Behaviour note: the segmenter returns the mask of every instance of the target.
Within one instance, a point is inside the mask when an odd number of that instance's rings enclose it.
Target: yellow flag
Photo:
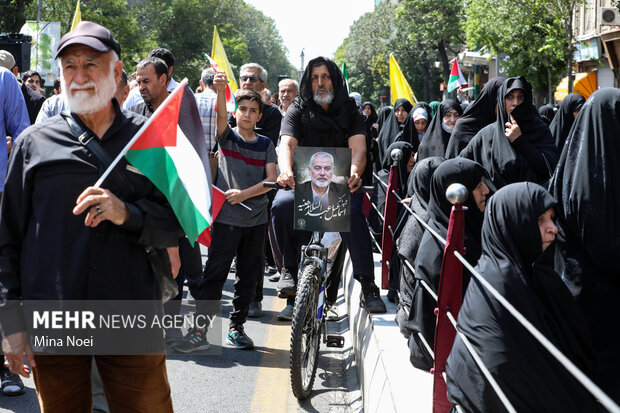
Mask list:
[[[76,7],[76,8],[72,22],[71,28],[70,31],[73,31],[77,25],[77,24],[81,22],[81,15],[80,4],[80,0],[78,0]]]
[[[416,99],[412,89],[403,74],[399,66],[395,60],[393,54],[390,54],[389,61],[390,85],[391,104],[394,105],[396,100],[402,98],[406,98],[413,104],[417,103],[417,99]]]
[[[214,26],[214,32],[213,37],[211,57],[215,60],[219,68],[225,72],[228,80],[228,83],[231,89],[232,93],[235,93],[238,88],[238,83],[237,85],[236,79],[226,55],[223,45],[218,34],[216,26]]]

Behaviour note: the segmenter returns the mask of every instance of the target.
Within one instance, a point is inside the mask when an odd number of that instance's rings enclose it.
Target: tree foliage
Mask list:
[[[277,90],[277,76],[281,74],[289,76],[295,76],[295,70],[286,57],[286,50],[273,20],[241,0],[81,0],[82,19],[96,22],[108,28],[121,44],[123,62],[128,72],[132,72],[139,61],[146,57],[149,51],[156,47],[166,47],[175,54],[175,78],[188,77],[191,86],[197,86],[201,71],[206,65],[205,53],[211,53],[213,29],[216,25],[230,61],[236,71],[244,63],[255,62],[261,64],[269,73],[268,86]],[[37,20],[37,0],[0,0],[3,12],[0,18],[0,32],[18,32],[26,20]],[[41,19],[47,21],[61,21],[61,33],[66,33],[70,27],[77,0],[42,0]]]

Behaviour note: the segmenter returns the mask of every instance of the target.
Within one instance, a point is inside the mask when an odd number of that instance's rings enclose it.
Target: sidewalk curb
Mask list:
[[[387,290],[381,290],[382,298],[386,304],[387,310],[386,314],[375,314],[371,315],[359,306],[361,288],[359,283],[354,280],[351,261],[348,256],[343,271],[343,286],[347,313],[349,317],[350,329],[365,413],[431,412],[432,408],[432,399],[433,379],[429,373],[414,368],[409,361],[409,350],[406,341],[394,320],[396,312],[396,305],[387,301]],[[380,257],[375,254],[375,278],[377,285],[380,285],[381,272]]]

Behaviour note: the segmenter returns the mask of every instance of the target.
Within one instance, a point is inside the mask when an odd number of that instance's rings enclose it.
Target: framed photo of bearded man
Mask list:
[[[295,202],[295,230],[330,232],[350,232],[350,191],[347,183],[350,176],[352,150],[348,148],[322,147],[298,147],[294,150]]]

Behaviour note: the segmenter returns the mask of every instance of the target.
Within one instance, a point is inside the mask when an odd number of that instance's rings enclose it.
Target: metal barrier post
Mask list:
[[[399,149],[393,149],[390,155],[393,161],[390,171],[386,193],[386,197],[384,211],[384,219],[382,233],[382,257],[381,261],[382,265],[382,275],[381,286],[384,290],[389,288],[388,280],[390,263],[393,249],[394,242],[393,231],[395,227],[398,211],[398,203],[393,191],[398,192],[398,162],[403,158],[403,152]]]
[[[467,189],[462,184],[452,184],[447,189],[446,196],[453,205],[447,235],[447,241],[444,252],[438,294],[438,307],[435,311],[437,315],[437,321],[435,333],[435,343],[434,347],[435,359],[433,371],[434,378],[433,401],[433,413],[448,413],[452,406],[447,397],[447,387],[443,376],[447,359],[453,344],[456,332],[448,317],[447,311],[457,317],[462,301],[462,264],[454,254],[454,251],[464,254],[464,212],[467,208],[462,206],[468,195]]]

